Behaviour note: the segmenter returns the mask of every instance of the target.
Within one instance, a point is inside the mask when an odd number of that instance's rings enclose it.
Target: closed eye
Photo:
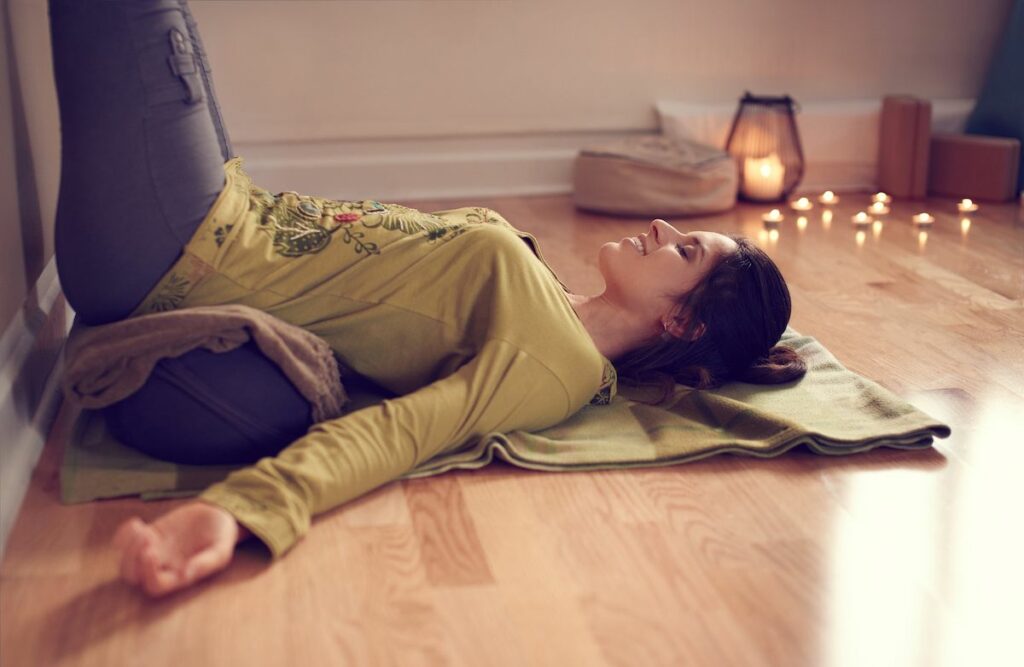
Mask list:
[[[680,244],[676,244],[676,248],[677,250],[684,258],[689,259],[687,254],[686,252],[686,248],[684,245]]]

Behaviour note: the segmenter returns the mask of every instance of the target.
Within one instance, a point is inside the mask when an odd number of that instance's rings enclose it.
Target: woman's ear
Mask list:
[[[678,310],[674,312],[677,316],[670,314],[665,316],[662,321],[664,328],[666,334],[678,339],[684,339],[688,322],[688,318],[684,315],[679,314]],[[706,328],[705,324],[701,321],[690,336],[689,341],[694,342],[704,335]]]

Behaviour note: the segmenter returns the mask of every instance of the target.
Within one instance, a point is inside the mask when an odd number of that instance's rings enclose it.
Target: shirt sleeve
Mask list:
[[[564,386],[554,374],[532,356],[501,340],[489,341],[477,355],[451,375],[404,396],[313,425],[307,433],[276,455],[234,472],[199,495],[200,499],[224,508],[268,546],[275,560],[286,552],[307,532],[313,516],[335,507],[387,483],[443,451],[489,433],[543,429],[567,418],[574,410]]]

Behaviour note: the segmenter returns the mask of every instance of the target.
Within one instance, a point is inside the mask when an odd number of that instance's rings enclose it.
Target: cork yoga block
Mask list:
[[[960,198],[966,197],[977,200],[999,202],[1013,199],[1016,195],[1020,162],[1021,143],[1018,139],[980,135],[938,133],[932,136],[930,148],[929,191],[930,195]]]
[[[879,130],[878,185],[880,190],[898,197],[915,199],[924,198],[928,190],[930,140],[931,130],[931,102],[906,95],[890,95],[883,98]]]

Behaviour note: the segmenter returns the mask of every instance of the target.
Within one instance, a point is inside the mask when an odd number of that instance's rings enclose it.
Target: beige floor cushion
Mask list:
[[[574,163],[574,203],[581,209],[611,214],[661,217],[694,215],[724,211],[735,206],[738,186],[738,173],[733,158],[720,149],[690,141],[659,135],[632,137],[582,149]]]

